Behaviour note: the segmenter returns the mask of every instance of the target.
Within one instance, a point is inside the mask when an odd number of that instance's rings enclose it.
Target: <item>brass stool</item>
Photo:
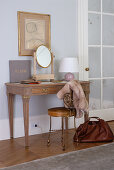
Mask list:
[[[49,147],[50,143],[50,135],[52,131],[51,126],[51,117],[61,117],[62,119],[62,146],[64,151],[65,149],[65,142],[64,127],[64,119],[70,117],[74,116],[74,126],[76,129],[75,120],[76,110],[74,108],[70,109],[68,109],[64,107],[55,107],[57,108],[52,108],[48,109],[48,114],[50,117],[50,126],[48,139],[47,143]]]

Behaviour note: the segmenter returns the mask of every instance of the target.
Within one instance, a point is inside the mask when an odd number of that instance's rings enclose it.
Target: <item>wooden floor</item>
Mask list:
[[[51,144],[48,148],[47,143],[48,134],[42,134],[31,136],[29,137],[30,143],[30,147],[29,149],[25,149],[24,144],[24,138],[19,138],[11,140],[0,141],[0,168],[18,164],[26,162],[33,160],[42,158],[55,155],[64,153],[83,149],[99,145],[103,144],[105,143],[89,143],[91,144],[85,143],[79,143],[78,146],[75,142],[74,144],[73,141],[74,130],[68,130],[66,133],[66,150],[64,151],[62,150],[61,141],[61,135],[60,131],[57,132],[52,134],[51,137]],[[110,122],[109,123],[109,124],[114,134],[114,121]]]

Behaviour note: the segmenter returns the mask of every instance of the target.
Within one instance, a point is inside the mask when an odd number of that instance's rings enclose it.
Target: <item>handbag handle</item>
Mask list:
[[[89,117],[89,122],[91,118],[93,118],[99,120],[101,119],[98,117]]]

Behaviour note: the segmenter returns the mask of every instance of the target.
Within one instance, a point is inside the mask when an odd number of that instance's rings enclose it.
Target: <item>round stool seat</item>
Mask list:
[[[55,117],[70,117],[75,115],[75,109],[71,110],[72,109],[68,109],[64,107],[54,107],[56,108],[52,108],[48,109],[48,115]]]

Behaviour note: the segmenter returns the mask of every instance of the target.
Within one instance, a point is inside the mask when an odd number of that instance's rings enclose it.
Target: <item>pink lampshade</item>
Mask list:
[[[59,72],[66,72],[67,74],[65,76],[65,80],[69,81],[73,79],[74,79],[74,75],[72,73],[80,72],[79,71],[79,66],[77,58],[63,58],[60,63]]]

